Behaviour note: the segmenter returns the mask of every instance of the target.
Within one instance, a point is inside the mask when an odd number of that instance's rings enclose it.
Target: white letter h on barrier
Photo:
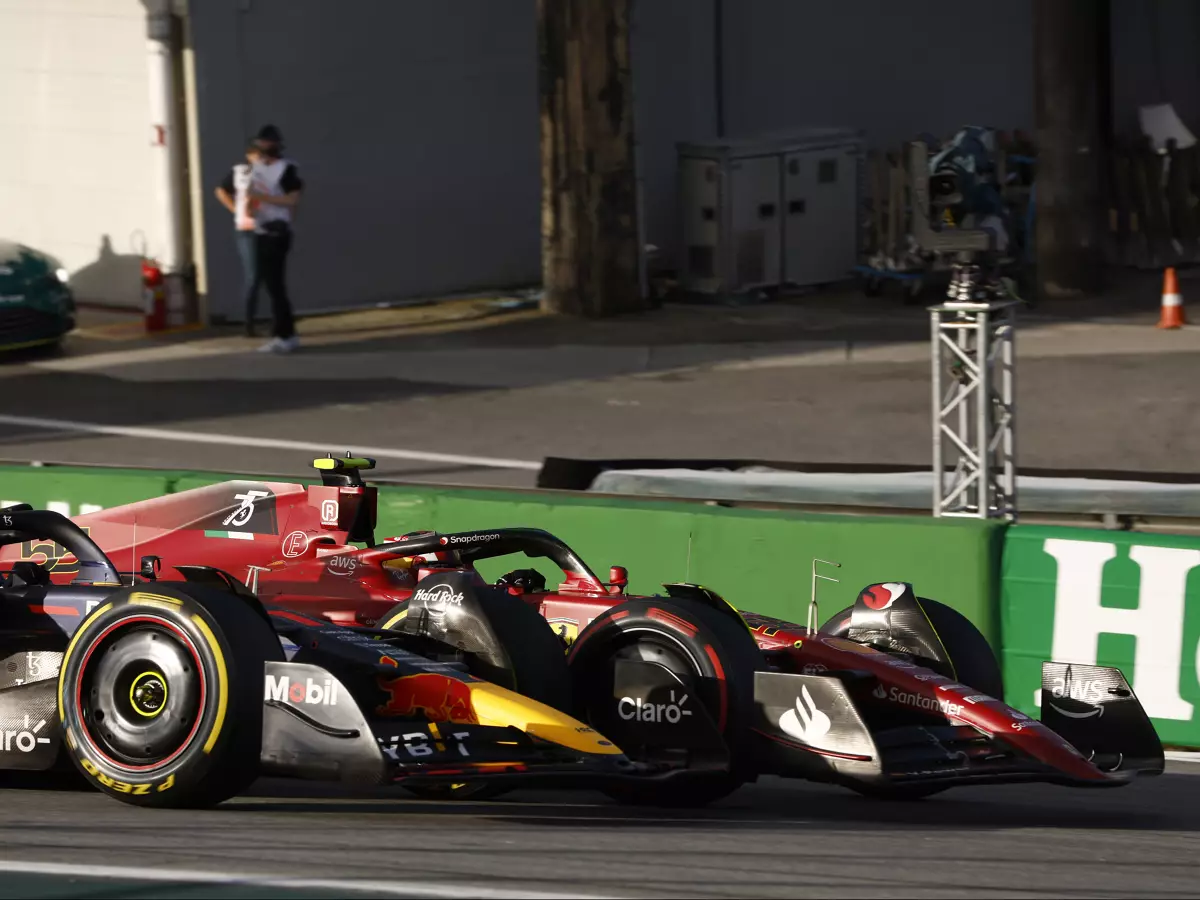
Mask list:
[[[1101,633],[1129,634],[1136,638],[1134,669],[1130,682],[1149,717],[1190,721],[1194,707],[1179,695],[1187,575],[1200,563],[1200,550],[1136,545],[1130,548],[1130,558],[1141,567],[1138,606],[1135,610],[1100,606],[1103,565],[1116,556],[1116,545],[1105,542],[1047,539],[1043,550],[1058,561],[1051,660],[1092,664],[1097,662],[1098,638]],[[1040,706],[1040,689],[1034,696]]]

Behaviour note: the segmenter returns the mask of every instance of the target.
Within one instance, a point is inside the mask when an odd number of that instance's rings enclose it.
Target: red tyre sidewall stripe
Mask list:
[[[164,767],[177,758],[193,741],[203,718],[207,695],[206,687],[207,677],[194,642],[175,624],[158,616],[140,615],[122,619],[110,625],[96,638],[92,640],[79,667],[80,676],[76,682],[76,710],[79,717],[79,729],[89,749],[111,766],[121,771],[134,772],[143,772]],[[82,676],[95,649],[108,635],[117,629],[138,622],[148,622],[165,627],[181,639],[191,654],[200,678],[200,691],[199,710],[191,731],[183,743],[165,760],[147,766],[131,766],[116,762],[100,750],[89,733],[82,716]]]
[[[685,634],[690,638],[695,638],[699,630],[691,623],[679,617],[657,608],[651,607],[647,613],[647,617],[659,621],[680,631]]]

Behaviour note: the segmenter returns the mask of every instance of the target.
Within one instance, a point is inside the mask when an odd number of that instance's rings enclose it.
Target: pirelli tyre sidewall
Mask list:
[[[638,645],[637,656],[654,659],[656,653],[666,653],[658,660],[695,684],[697,697],[715,722],[724,724],[720,731],[732,758],[732,770],[726,774],[703,773],[672,785],[639,785],[636,790],[610,789],[605,792],[624,802],[694,806],[703,805],[729,793],[756,776],[752,750],[752,729],[754,718],[754,672],[763,666],[762,655],[744,623],[732,614],[695,601],[668,598],[634,599],[605,611],[580,632],[567,657],[576,701],[575,715],[585,722],[591,718],[590,704],[603,701],[612,684],[611,661]]]
[[[271,628],[244,598],[205,586],[158,583],[120,589],[87,616],[68,644],[58,683],[58,705],[68,755],[91,784],[114,797],[136,805],[179,808],[216,805],[248,787],[258,773],[262,728],[262,689],[265,660],[283,660],[282,648]]]

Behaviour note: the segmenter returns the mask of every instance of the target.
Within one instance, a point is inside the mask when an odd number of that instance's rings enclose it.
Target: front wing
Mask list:
[[[853,694],[874,689],[879,680],[869,673],[848,672],[819,675],[757,672],[755,686],[759,762],[762,771],[832,782],[854,782],[885,786],[939,783],[950,785],[1039,781],[1073,786],[1104,787],[1124,785],[1140,775],[1154,775],[1163,772],[1163,750],[1141,707],[1119,670],[1093,666],[1075,666],[1076,673],[1102,679],[1113,691],[1103,699],[1109,720],[1101,724],[1101,712],[1084,719],[1067,719],[1044,703],[1041,723],[1014,711],[1010,732],[990,730],[950,719],[941,725],[927,720],[875,730]],[[1043,696],[1050,694],[1050,683],[1060,684],[1064,663],[1045,662]],[[1068,755],[1038,753],[1048,743],[1060,745]],[[1074,699],[1075,706],[1083,708],[1083,700]]]

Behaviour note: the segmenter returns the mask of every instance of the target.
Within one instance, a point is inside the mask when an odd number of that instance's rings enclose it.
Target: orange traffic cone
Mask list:
[[[1165,269],[1161,303],[1160,321],[1156,327],[1164,329],[1173,329],[1183,327],[1186,323],[1182,303],[1182,297],[1178,288],[1176,273],[1174,268]]]

